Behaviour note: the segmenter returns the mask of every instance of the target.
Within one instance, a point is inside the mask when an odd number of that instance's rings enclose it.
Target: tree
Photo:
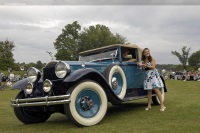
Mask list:
[[[98,25],[92,26],[91,26],[88,28],[84,28],[84,30],[80,35],[80,39],[78,52],[84,51],[87,50],[96,48],[113,44],[124,44],[126,40],[124,36],[123,38],[120,34],[116,33],[116,35],[113,34],[108,27],[105,27],[107,26],[96,24]]]
[[[126,40],[126,38],[117,33],[115,35],[111,32],[109,28],[103,25],[99,25],[91,26],[88,28],[84,28],[82,32],[81,31],[81,26],[77,23],[79,22],[75,21],[71,24],[66,25],[64,29],[62,30],[62,34],[60,34],[54,43],[54,47],[57,49],[56,58],[56,59],[61,60],[77,60],[78,58],[78,54],[79,52],[95,48],[109,45],[114,44],[124,44]]]
[[[41,61],[37,61],[35,67],[39,69],[40,70],[44,67]]]
[[[186,67],[187,62],[189,57],[187,56],[189,56],[189,52],[191,48],[188,48],[187,50],[187,46],[183,46],[182,49],[182,54],[180,54],[180,53],[176,51],[172,51],[172,54],[178,57],[179,60],[184,67]]]
[[[77,23],[79,22],[75,21],[71,24],[66,25],[64,29],[62,29],[62,34],[59,35],[54,43],[54,46],[57,51],[56,56],[55,54],[56,59],[61,60],[74,60],[78,58],[74,57],[71,57],[76,53],[77,53],[78,44],[79,40],[79,34],[81,33],[79,33],[81,29],[81,26]]]
[[[188,61],[189,63],[189,65],[193,66],[197,66],[200,62],[200,50],[196,52],[191,55]]]
[[[2,70],[6,70],[11,67],[12,68],[15,66],[13,56],[12,50],[13,52],[15,45],[12,41],[6,40],[4,41],[0,41],[0,65],[1,63],[0,68]]]

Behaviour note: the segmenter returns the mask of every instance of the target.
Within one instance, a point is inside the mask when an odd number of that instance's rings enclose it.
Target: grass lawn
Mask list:
[[[119,106],[116,106],[109,104],[107,114],[103,120],[98,124],[94,126],[81,128],[77,127],[66,118],[66,116],[58,113],[51,116],[45,123],[26,125],[20,122],[15,116],[12,107],[10,107],[10,99],[15,97],[19,90],[12,90],[8,89],[4,91],[0,91],[0,133],[39,133],[37,132],[46,133],[87,133],[91,132],[96,133],[145,133],[160,133],[158,132],[166,133],[200,133],[200,82],[194,81],[187,81],[167,80],[166,83],[169,91],[165,95],[165,105],[167,108],[165,112],[159,112],[160,106],[152,106],[151,111],[145,111],[144,109],[147,104],[147,99],[144,99],[127,102]]]

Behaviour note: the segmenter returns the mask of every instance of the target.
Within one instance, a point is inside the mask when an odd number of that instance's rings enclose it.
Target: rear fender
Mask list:
[[[161,76],[160,76],[162,81],[164,85],[164,92],[167,92],[167,89],[164,78]]]

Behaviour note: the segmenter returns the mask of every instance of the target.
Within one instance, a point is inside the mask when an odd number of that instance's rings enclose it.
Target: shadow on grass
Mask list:
[[[77,126],[72,123],[66,116],[66,115],[58,113],[54,113],[56,114],[52,114],[52,115],[46,122],[42,123],[26,125],[24,124],[17,124],[19,129],[20,128],[26,130],[30,128],[37,129],[39,132],[43,130],[44,129],[48,128],[48,130],[52,131],[56,130],[57,129],[79,129],[81,128],[77,128]],[[131,111],[132,113],[136,112],[142,108],[143,109],[146,105],[146,103],[137,103],[127,102],[119,105],[113,105],[109,104],[108,107],[107,113],[103,120],[98,124],[96,125],[102,126],[107,123],[109,123],[108,121],[117,119],[116,116],[119,116],[118,119],[120,116],[121,115],[126,114]],[[55,126],[56,128],[55,130]]]
[[[136,103],[126,102],[128,103],[123,103],[119,105],[111,105],[109,106],[107,111],[107,115],[113,114],[117,114],[115,115],[122,113],[128,112],[131,111],[138,110],[147,106],[147,104],[145,103]]]
[[[128,103],[123,103],[119,105],[113,105],[109,104],[108,107],[108,109],[106,115],[104,119],[107,117],[115,119],[115,117],[121,114],[126,114],[131,111],[132,112],[136,111],[141,110],[141,108],[143,109],[148,104],[144,103],[136,103],[126,102]],[[53,125],[65,125],[65,126],[67,125],[71,127],[71,126],[73,127],[77,127],[64,115],[60,114],[55,117],[54,115],[54,117],[49,119],[46,123]],[[72,126],[73,125],[75,126]]]

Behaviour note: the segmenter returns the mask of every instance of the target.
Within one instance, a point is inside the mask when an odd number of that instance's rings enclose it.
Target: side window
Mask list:
[[[136,59],[137,61],[136,57],[137,58],[136,54],[136,52],[137,54],[136,49],[132,48],[133,49],[129,48],[122,48],[121,52],[122,60],[123,61],[127,61],[131,59]]]
[[[136,49],[130,49],[129,52],[130,55],[132,55],[132,59],[136,59],[137,61],[136,57],[137,59],[136,53]]]

